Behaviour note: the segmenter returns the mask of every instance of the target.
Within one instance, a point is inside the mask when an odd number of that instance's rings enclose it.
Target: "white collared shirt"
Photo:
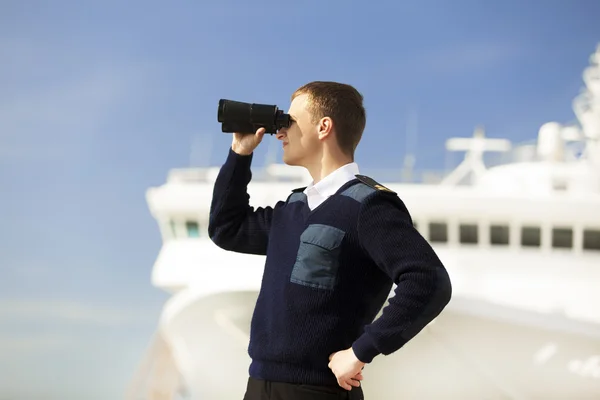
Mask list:
[[[304,191],[307,197],[308,205],[310,210],[314,209],[324,202],[327,198],[334,194],[342,186],[346,183],[355,178],[355,175],[359,174],[358,166],[354,161],[341,167],[328,175],[316,184],[310,183]]]

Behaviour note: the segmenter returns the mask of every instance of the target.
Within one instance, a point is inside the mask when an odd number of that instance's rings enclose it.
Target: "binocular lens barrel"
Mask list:
[[[222,125],[222,132],[230,133],[234,132],[245,133],[255,133],[257,129],[262,127],[266,129],[266,133],[275,134],[279,129],[290,126],[290,116],[282,111],[275,105],[271,105],[250,103],[221,99],[219,102],[217,119]]]

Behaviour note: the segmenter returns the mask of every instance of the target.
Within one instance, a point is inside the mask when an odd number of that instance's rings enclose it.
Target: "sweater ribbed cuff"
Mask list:
[[[353,343],[352,348],[357,358],[361,361],[365,363],[370,363],[380,352],[375,346],[370,336],[366,332]]]
[[[228,152],[227,161],[241,160],[245,160],[247,162],[251,161],[254,153],[247,155],[238,154],[230,147]]]
[[[250,170],[253,157],[253,152],[249,155],[241,155],[237,153],[230,148],[227,158],[223,167],[223,169],[229,171],[229,179],[237,185],[247,185],[251,178],[250,174],[251,174]]]

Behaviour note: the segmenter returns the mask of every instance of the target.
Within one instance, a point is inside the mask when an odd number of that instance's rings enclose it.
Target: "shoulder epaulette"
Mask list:
[[[306,196],[303,192],[305,188],[295,188],[297,189],[292,189],[291,193],[288,197],[286,201],[288,204],[300,201],[301,202],[306,202],[307,200]]]
[[[377,190],[387,192],[394,194],[396,194],[396,192],[395,192],[381,184],[369,177],[364,175],[358,175],[358,174],[354,176],[360,181],[370,187]]]

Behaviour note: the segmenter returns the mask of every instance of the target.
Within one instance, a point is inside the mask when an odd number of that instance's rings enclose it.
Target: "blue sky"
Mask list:
[[[158,231],[145,202],[145,189],[163,183],[169,168],[189,166],[191,145],[197,139],[211,144],[203,159],[193,163],[217,165],[223,160],[231,139],[216,123],[216,106],[219,98],[276,104],[287,110],[291,91],[310,80],[336,80],[353,84],[364,94],[369,121],[356,159],[363,168],[399,167],[405,148],[405,134],[409,113],[416,112],[419,126],[415,149],[418,169],[443,168],[445,138],[470,135],[477,124],[484,124],[489,136],[521,141],[534,139],[540,125],[549,121],[572,122],[571,102],[582,86],[581,73],[600,38],[600,1],[370,1],[355,5],[338,0],[285,3],[271,1],[169,2],[28,2],[3,0],[0,5],[0,188],[0,377],[0,397],[40,399],[119,399],[152,333],[165,295],[150,285],[150,270],[161,245]],[[262,146],[255,161],[260,164],[267,146]]]

